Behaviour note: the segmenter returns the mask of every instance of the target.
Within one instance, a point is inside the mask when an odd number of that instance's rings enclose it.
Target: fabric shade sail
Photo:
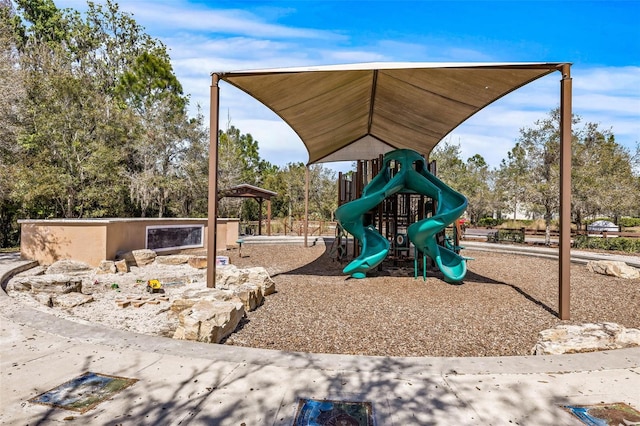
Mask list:
[[[296,132],[308,150],[309,156],[308,163],[361,160],[375,158],[379,155],[400,148],[412,149],[427,156],[443,138],[472,115],[503,96],[541,77],[562,69],[563,63],[370,63],[318,67],[269,69],[248,71],[216,72],[220,79],[247,93],[275,112]]]

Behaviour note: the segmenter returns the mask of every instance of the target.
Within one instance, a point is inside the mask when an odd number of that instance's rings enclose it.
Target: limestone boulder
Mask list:
[[[587,264],[587,268],[592,272],[628,279],[633,279],[640,278],[640,270],[632,267],[621,261],[598,260],[600,261],[589,261]]]
[[[91,302],[95,299],[90,295],[75,292],[73,293],[62,294],[52,297],[52,305],[55,307],[67,308],[71,308],[87,303]]]
[[[117,269],[114,261],[107,260],[103,260],[100,264],[96,270],[96,274],[113,274],[117,272]]]
[[[223,289],[229,289],[236,286],[240,285],[240,270],[234,265],[225,265],[216,267],[216,271],[215,284],[216,288]]]
[[[31,292],[31,284],[28,277],[16,277],[9,281],[6,288],[7,292],[15,291],[18,292]]]
[[[148,265],[154,262],[157,256],[156,252],[152,250],[148,249],[140,249],[127,252],[117,254],[118,260],[125,260],[129,266],[137,266],[139,267]]]
[[[251,283],[245,283],[232,289],[233,294],[237,296],[242,302],[246,311],[253,311],[263,303],[264,299],[262,289],[259,285]]]
[[[128,273],[129,271],[128,265],[126,261],[126,260],[123,259],[121,260],[114,261],[114,266],[116,267],[116,271],[119,273]]]
[[[60,274],[69,275],[84,275],[88,274],[92,272],[94,268],[86,263],[78,261],[72,260],[61,260],[54,263],[47,268],[45,274],[50,275],[56,275]]]
[[[179,313],[194,306],[198,301],[230,301],[236,303],[242,301],[231,291],[214,288],[209,289],[189,289],[185,291],[178,297],[174,299],[170,308],[172,312]]]
[[[635,346],[640,346],[640,329],[627,328],[615,323],[587,323],[578,325],[560,325],[540,332],[538,341],[531,352],[535,355],[549,355],[597,351],[617,349]]]
[[[37,293],[33,295],[33,298],[41,304],[46,306],[49,307],[54,307],[52,294],[48,293]]]
[[[157,256],[154,261],[158,264],[169,265],[179,265],[186,264],[192,256],[188,255],[168,255],[164,256]]]
[[[261,267],[255,267],[243,269],[239,269],[233,265],[224,265],[216,268],[216,288],[228,289],[232,290],[244,284],[251,284],[259,286],[262,290],[263,296],[269,295],[275,292],[275,283],[270,277],[265,268]]]
[[[245,313],[243,304],[240,302],[224,301],[215,301],[201,300],[188,309],[181,312],[179,316],[180,324],[173,335],[174,339],[193,340],[208,343],[218,343],[230,334],[237,328]]]
[[[13,280],[13,291],[30,291],[34,293],[45,293],[62,294],[74,292],[81,292],[82,286],[82,279],[79,277],[61,274],[57,274],[53,275],[47,275],[20,277]]]
[[[271,294],[275,292],[275,282],[272,280],[267,271],[264,267],[253,267],[248,269],[247,282],[258,285],[262,288],[263,295],[266,296]]]
[[[192,256],[188,261],[189,266],[190,266],[197,269],[203,269],[207,268],[207,257],[205,256]]]

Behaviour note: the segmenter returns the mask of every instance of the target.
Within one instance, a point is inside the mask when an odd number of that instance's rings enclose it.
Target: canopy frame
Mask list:
[[[537,79],[557,71],[561,72],[560,97],[560,235],[558,293],[558,317],[563,320],[570,319],[570,238],[572,82],[569,63],[371,63],[299,68],[286,68],[212,73],[210,122],[208,262],[207,287],[215,287],[215,267],[217,208],[217,172],[219,113],[219,81],[223,80],[249,94],[271,109],[293,128],[309,152],[307,166],[313,163],[369,159],[397,148],[413,149],[428,157],[433,148],[455,128],[480,110],[511,92]]]

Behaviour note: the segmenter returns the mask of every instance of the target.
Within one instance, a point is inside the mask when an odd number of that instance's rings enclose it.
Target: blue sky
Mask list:
[[[119,0],[121,10],[132,14],[150,35],[163,41],[169,49],[174,69],[186,92],[191,95],[192,111],[198,103],[208,117],[210,73],[214,71],[386,61],[433,62],[572,62],[573,92],[573,111],[585,122],[596,122],[603,129],[612,129],[618,142],[632,151],[640,140],[640,1],[271,1]],[[453,131],[446,139],[461,145],[463,158],[479,153],[494,167],[514,145],[521,127],[530,127],[559,104],[559,73],[553,73],[503,98],[479,113]],[[223,82],[221,86],[221,128],[225,128],[227,118],[244,133],[250,133],[258,140],[262,158],[278,165],[309,159],[304,144],[285,123],[257,101]],[[57,7],[85,10],[87,1],[55,1]],[[346,164],[332,164],[333,169],[345,170]]]

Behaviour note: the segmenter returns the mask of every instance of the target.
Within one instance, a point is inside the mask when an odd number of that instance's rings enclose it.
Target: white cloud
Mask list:
[[[357,44],[347,33],[277,24],[282,15],[296,11],[265,6],[259,14],[240,10],[217,9],[184,1],[157,0],[153,1],[120,1],[121,10],[134,13],[134,17],[154,37],[160,38],[169,48],[174,69],[186,93],[191,95],[192,112],[198,102],[208,118],[210,75],[212,71],[251,69],[358,62],[387,61],[503,61],[504,51],[536,53],[541,47],[528,48],[519,44],[492,40],[482,44],[466,41],[431,38],[427,35],[419,39],[383,39]],[[559,106],[560,73],[555,72],[506,96],[477,114],[449,135],[453,142],[460,141],[464,158],[479,153],[492,165],[497,165],[515,143],[520,128],[534,125],[535,121],[546,117],[549,111]],[[640,140],[640,67],[589,67],[575,64],[572,68],[573,94],[573,112],[587,122],[596,122],[604,129],[612,128],[618,142],[630,149]],[[250,133],[259,141],[261,156],[274,164],[282,165],[291,162],[307,160],[307,152],[297,136],[281,119],[257,101],[230,85],[220,83],[220,112],[222,124],[230,115],[232,123],[244,133]],[[79,10],[87,9],[85,0],[59,1],[61,7],[72,7]]]

